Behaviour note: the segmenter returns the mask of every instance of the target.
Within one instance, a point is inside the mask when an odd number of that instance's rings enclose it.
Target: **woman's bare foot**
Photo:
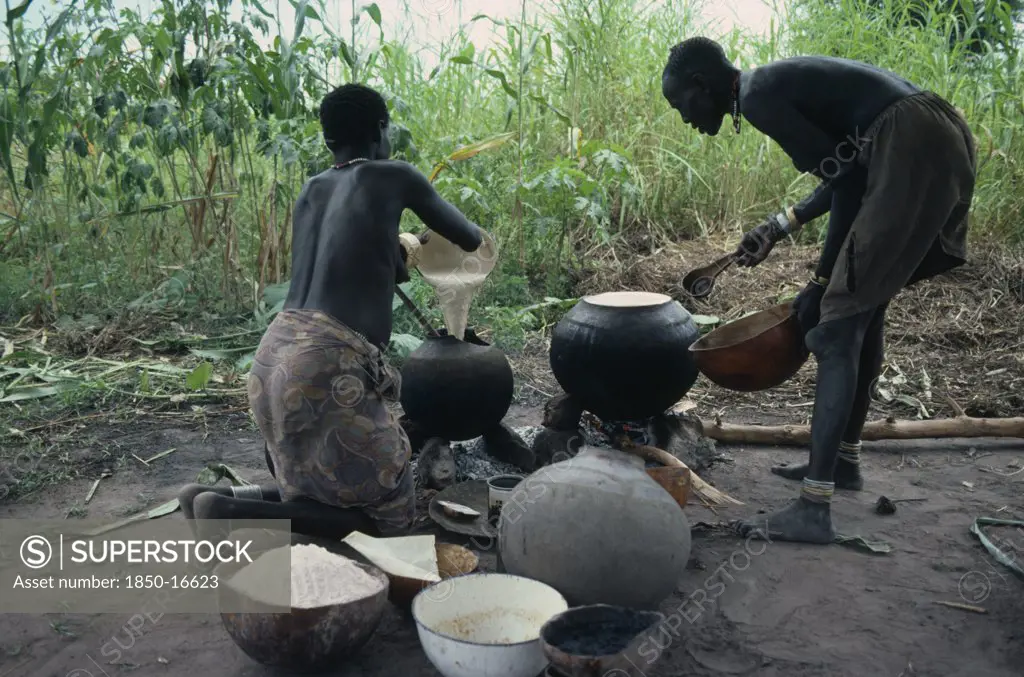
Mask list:
[[[835,488],[853,491],[861,491],[864,487],[859,464],[853,464],[840,458],[837,462],[834,476]],[[770,469],[772,473],[789,480],[803,481],[807,475],[809,467],[808,463],[795,466],[775,466]]]
[[[734,522],[734,526],[742,537],[760,536],[763,540],[797,542],[817,544],[829,544],[835,541],[836,533],[832,520],[829,503],[819,503],[811,501],[801,496],[785,508],[765,517]]]

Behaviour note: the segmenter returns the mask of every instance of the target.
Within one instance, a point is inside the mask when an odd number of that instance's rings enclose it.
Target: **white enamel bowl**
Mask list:
[[[549,619],[569,609],[566,600],[552,587],[531,579],[504,574],[487,573],[461,576],[436,583],[420,592],[413,601],[412,611],[421,644],[429,660],[444,677],[535,677],[548,666],[540,641],[540,629]]]

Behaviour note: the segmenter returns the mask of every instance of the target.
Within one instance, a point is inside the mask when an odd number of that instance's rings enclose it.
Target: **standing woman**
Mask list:
[[[774,245],[817,217],[829,213],[828,230],[815,274],[793,303],[808,346],[818,363],[809,463],[793,468],[772,468],[774,474],[803,483],[800,495],[789,506],[766,517],[738,523],[744,537],[756,533],[771,539],[825,544],[836,538],[830,507],[834,489],[861,490],[860,437],[869,407],[871,385],[881,369],[884,316],[889,303],[904,287],[955,268],[966,262],[966,232],[975,183],[976,164],[974,139],[966,122],[950,103],[897,75],[861,62],[827,57],[795,57],[743,72],[733,66],[719,43],[696,36],[673,47],[662,75],[663,95],[685,123],[707,135],[716,136],[727,114],[739,134],[742,118],[778,143],[800,171],[813,174],[822,182],[807,198],[760,223],[745,235],[737,252],[740,265],[749,267],[763,262]]]

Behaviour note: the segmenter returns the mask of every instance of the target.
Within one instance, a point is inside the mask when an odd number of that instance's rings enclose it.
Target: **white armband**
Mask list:
[[[782,226],[783,230],[786,234],[791,236],[799,232],[801,225],[797,219],[793,207],[788,207],[785,211],[778,214],[775,217]]]
[[[780,212],[774,217],[777,222],[782,228],[783,232],[789,235],[791,231],[791,224],[790,220],[784,212]]]

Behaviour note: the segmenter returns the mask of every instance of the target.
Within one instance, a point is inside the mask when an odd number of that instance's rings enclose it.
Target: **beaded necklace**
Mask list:
[[[341,169],[354,164],[362,162],[366,162],[369,160],[366,158],[354,158],[344,162],[334,164],[332,169]]]

